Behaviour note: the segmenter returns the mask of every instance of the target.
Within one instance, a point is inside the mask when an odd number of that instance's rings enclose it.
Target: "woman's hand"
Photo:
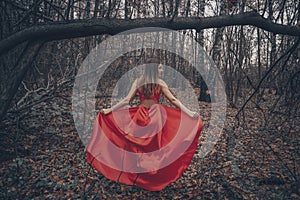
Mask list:
[[[106,109],[99,110],[101,111],[99,112],[105,115],[110,114],[108,113],[112,112],[112,109],[110,108]]]
[[[199,117],[200,115],[196,112],[190,111],[189,114],[190,117],[195,118]]]

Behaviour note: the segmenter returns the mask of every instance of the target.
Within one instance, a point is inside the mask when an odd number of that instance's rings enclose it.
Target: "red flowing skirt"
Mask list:
[[[115,181],[130,185],[135,185],[147,190],[156,191],[161,190],[171,183],[177,180],[188,167],[197,148],[198,138],[203,127],[202,119],[198,118],[192,118],[177,109],[159,104],[155,104],[149,108],[142,106],[120,109],[106,115],[99,113],[95,122],[93,132],[86,149],[87,153],[87,162],[109,179]]]

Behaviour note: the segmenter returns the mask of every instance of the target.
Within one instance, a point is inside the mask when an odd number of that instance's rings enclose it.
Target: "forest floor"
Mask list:
[[[300,186],[299,123],[299,116],[283,120],[281,115],[277,113],[271,116],[266,117],[265,110],[247,107],[244,111],[245,117],[240,125],[235,117],[238,109],[228,108],[225,126],[219,139],[213,150],[203,158],[197,150],[190,166],[178,180],[159,192],[150,192],[134,186],[128,186],[108,180],[88,165],[85,159],[84,147],[76,131],[71,113],[71,103],[70,96],[50,98],[31,107],[21,114],[16,114],[9,113],[7,117],[0,125],[1,148],[0,157],[1,164],[0,169],[0,199],[135,199],[300,199]],[[205,123],[210,117],[211,104],[200,102],[201,114]],[[207,132],[207,122],[199,139],[199,148],[204,145]]]

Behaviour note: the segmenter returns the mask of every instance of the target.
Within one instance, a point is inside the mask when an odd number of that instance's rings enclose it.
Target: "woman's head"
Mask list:
[[[158,83],[157,85],[158,79],[159,78],[160,78],[163,72],[163,64],[151,63],[150,64],[146,64],[144,69],[144,73],[141,78],[140,85],[142,89],[145,96],[147,97],[151,96],[151,95],[155,89],[158,89]]]
[[[145,66],[144,73],[144,77],[150,78],[150,80],[158,80],[156,79],[161,78],[164,70],[163,69],[163,65],[159,63],[160,64],[154,63],[149,63],[151,64],[146,64]]]
[[[145,81],[148,81],[153,83],[153,82],[155,83],[157,81],[158,77],[158,65],[154,63],[150,63],[152,64],[146,64],[145,67],[143,76],[144,76]]]

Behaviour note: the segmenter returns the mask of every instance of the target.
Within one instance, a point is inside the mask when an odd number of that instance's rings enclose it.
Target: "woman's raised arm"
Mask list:
[[[126,97],[119,102],[115,105],[110,108],[106,109],[102,109],[100,112],[104,114],[107,114],[113,111],[123,107],[127,105],[128,105],[135,95],[137,91],[137,78],[133,83],[129,92]]]
[[[163,93],[169,101],[175,106],[180,109],[184,112],[191,117],[199,117],[199,114],[196,112],[194,112],[190,110],[185,106],[175,97],[174,96],[170,91],[166,83],[162,80],[159,81]]]

